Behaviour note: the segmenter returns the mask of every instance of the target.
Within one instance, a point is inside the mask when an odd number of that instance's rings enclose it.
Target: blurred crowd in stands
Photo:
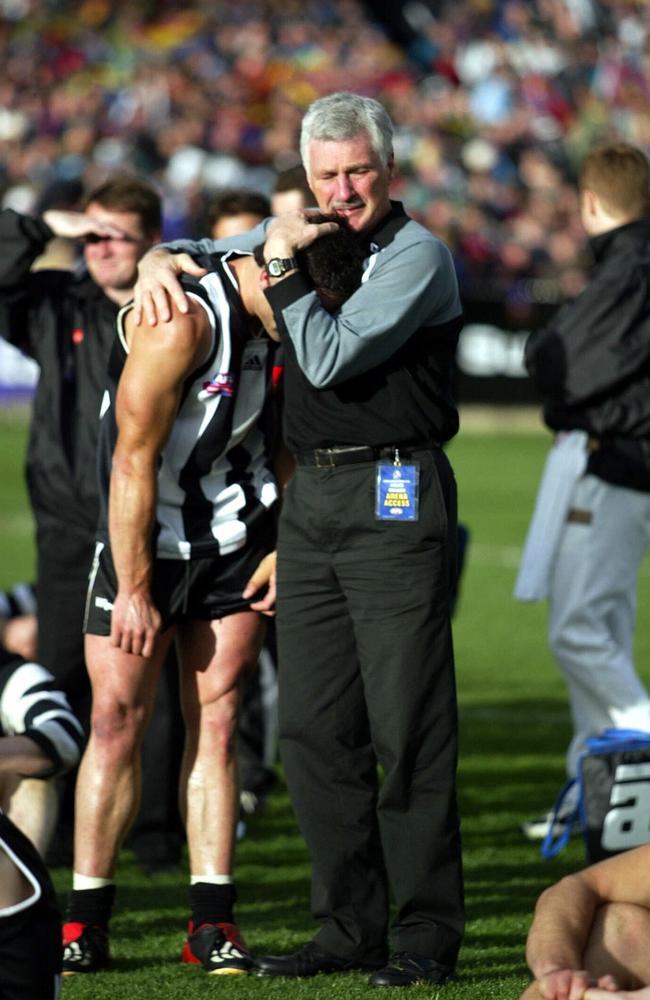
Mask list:
[[[397,125],[396,156],[401,169],[394,191],[411,212],[452,247],[465,294],[480,299],[507,294],[514,311],[532,299],[552,303],[581,289],[583,243],[573,182],[577,164],[594,142],[620,137],[650,153],[650,66],[648,6],[644,0],[419,0],[400,5],[338,0],[74,0],[0,0],[0,195],[3,205],[31,211],[70,200],[117,168],[133,168],[156,181],[165,199],[165,238],[205,233],[209,196],[226,187],[247,187],[269,195],[279,172],[297,163],[297,132],[303,110],[318,95],[343,88],[369,94],[383,101]]]

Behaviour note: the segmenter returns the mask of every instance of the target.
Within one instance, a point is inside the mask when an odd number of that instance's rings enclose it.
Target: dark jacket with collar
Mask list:
[[[47,270],[30,272],[31,263],[41,254],[54,233],[41,219],[24,216],[10,210],[0,211],[0,334],[39,364],[40,376],[34,401],[27,459],[27,483],[41,543],[59,544],[71,562],[93,542],[98,510],[96,447],[100,404],[105,384],[107,359],[113,339],[118,308],[86,273]]]
[[[299,271],[268,289],[266,293],[282,336],[285,353],[284,384],[285,401],[284,420],[285,441],[293,452],[339,445],[406,446],[448,441],[458,430],[458,417],[452,390],[452,365],[462,319],[458,288],[450,251],[440,240],[406,215],[400,203],[395,202],[373,232],[362,236],[367,256],[364,279],[358,290],[332,315],[320,305],[317,295]]]
[[[644,218],[616,228],[590,240],[595,263],[589,283],[579,296],[561,308],[547,327],[532,334],[526,345],[526,366],[544,400],[544,420],[553,431],[584,429],[592,437],[595,448],[590,455],[588,471],[613,484],[646,491],[650,490],[650,219]]]

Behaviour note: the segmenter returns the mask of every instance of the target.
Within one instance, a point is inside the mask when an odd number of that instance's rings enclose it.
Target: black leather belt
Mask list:
[[[428,444],[400,446],[334,446],[327,448],[321,448],[295,453],[296,465],[313,466],[320,468],[331,468],[343,465],[373,461],[384,458],[394,458],[397,449],[401,461],[419,452],[428,451],[440,445],[433,442]]]

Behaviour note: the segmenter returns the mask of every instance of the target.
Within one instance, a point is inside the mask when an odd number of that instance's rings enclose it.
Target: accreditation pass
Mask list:
[[[419,463],[415,462],[402,463],[398,459],[394,462],[376,462],[376,473],[375,518],[379,520],[400,521],[414,521],[418,519],[419,483]]]

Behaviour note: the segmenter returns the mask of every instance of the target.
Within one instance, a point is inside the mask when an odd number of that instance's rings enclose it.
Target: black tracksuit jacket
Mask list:
[[[593,440],[587,470],[612,484],[650,492],[650,218],[645,218],[627,224],[593,238],[590,242],[596,263],[588,284],[580,295],[560,308],[549,325],[531,335],[526,345],[526,366],[543,398],[545,423],[554,431],[585,429]]]
[[[100,404],[105,385],[107,360],[115,332],[115,320],[118,308],[86,273],[47,270],[30,272],[30,266],[54,234],[42,220],[25,216],[8,209],[0,212],[0,335],[37,361],[41,371],[34,402],[27,458],[27,482],[41,546],[61,548],[61,557],[73,566],[83,552],[85,558],[95,534],[98,511],[96,448]]]

